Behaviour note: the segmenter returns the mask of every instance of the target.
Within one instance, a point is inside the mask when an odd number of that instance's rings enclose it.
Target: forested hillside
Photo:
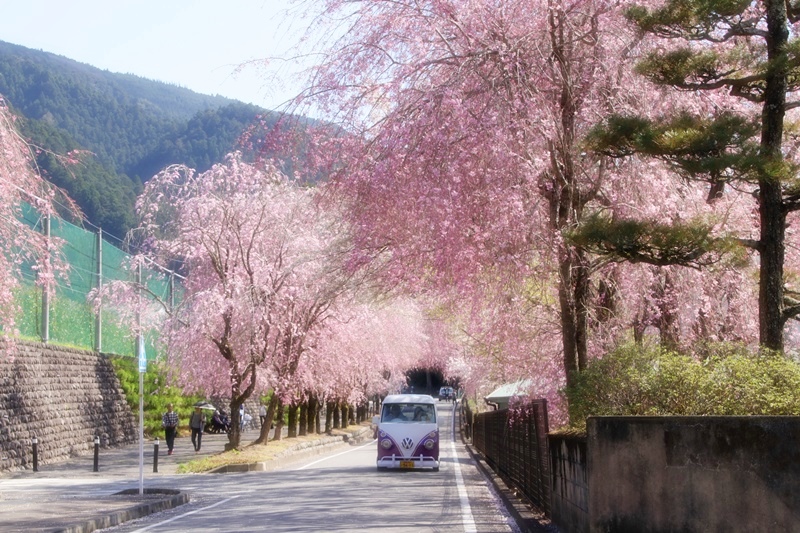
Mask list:
[[[119,237],[123,236],[133,223],[133,203],[144,182],[167,164],[183,163],[202,171],[219,161],[228,152],[235,148],[242,133],[258,116],[268,127],[278,119],[277,114],[261,108],[222,97],[202,95],[187,89],[126,74],[116,74],[49,53],[30,49],[0,41],[0,94],[17,115],[23,116],[22,132],[39,149],[37,162],[47,178],[67,192],[81,207],[88,221]],[[92,153],[81,158],[79,164],[65,165],[59,156],[78,149]]]

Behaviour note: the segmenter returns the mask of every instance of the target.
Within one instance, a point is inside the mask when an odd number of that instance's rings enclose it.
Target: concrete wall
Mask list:
[[[590,532],[655,532],[800,531],[800,417],[604,417],[588,419],[588,450]]]
[[[15,350],[9,352],[5,344],[0,344],[0,470],[32,467],[32,453],[31,438],[36,436],[39,442],[39,463],[43,465],[71,456],[92,452],[94,435],[101,436],[101,447],[136,442],[138,432],[138,422],[128,406],[110,362],[102,355],[92,352],[43,344],[17,341]]]
[[[589,518],[588,511],[589,493],[587,459],[587,446],[585,437],[580,437],[557,435],[549,435],[548,439],[550,453],[551,471],[550,512],[552,522],[558,526],[561,531],[573,533],[585,533],[589,531]]]

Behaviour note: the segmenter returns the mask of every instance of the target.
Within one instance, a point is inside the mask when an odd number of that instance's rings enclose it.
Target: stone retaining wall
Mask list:
[[[44,464],[92,452],[94,435],[99,435],[102,447],[131,443],[137,440],[137,421],[127,404],[122,390],[109,360],[100,354],[88,351],[61,347],[40,343],[16,341],[15,347],[10,352],[4,343],[0,343],[0,470],[32,467],[32,450],[31,439],[35,436],[38,440],[38,462]]]
[[[800,476],[800,417],[785,416],[703,417],[589,417],[587,424],[590,532],[613,532],[646,531],[651,532],[800,531],[800,493],[797,489]]]
[[[551,490],[550,513],[551,519],[563,531],[568,531],[572,533],[585,533],[589,531],[588,507],[589,495],[587,459],[587,446],[585,437],[566,435],[551,435],[549,437],[549,445],[551,465]]]

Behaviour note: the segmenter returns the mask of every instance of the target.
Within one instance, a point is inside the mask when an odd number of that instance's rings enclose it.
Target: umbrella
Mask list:
[[[194,403],[194,407],[198,407],[202,409],[211,410],[216,410],[215,406],[207,402],[201,401]]]

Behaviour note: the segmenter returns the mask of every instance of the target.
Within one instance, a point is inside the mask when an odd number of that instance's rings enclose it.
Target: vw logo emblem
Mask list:
[[[412,439],[407,437],[408,438],[404,438],[401,444],[404,449],[411,449],[413,445],[413,443]]]

